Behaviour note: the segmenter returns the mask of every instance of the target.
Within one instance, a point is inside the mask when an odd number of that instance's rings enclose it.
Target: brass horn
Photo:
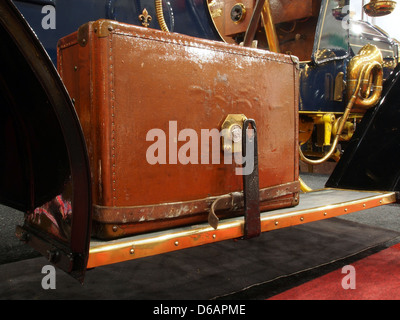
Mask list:
[[[375,105],[378,101],[381,95],[383,79],[383,71],[382,66],[383,60],[381,52],[374,44],[366,44],[355,57],[353,57],[348,66],[347,94],[349,99],[353,94],[354,90],[360,80],[360,91],[354,104],[355,106],[364,110]]]
[[[394,8],[395,10],[396,2],[394,1],[387,1],[371,0],[370,2],[365,5],[364,6],[364,12],[368,15],[372,17],[378,17],[387,15],[393,12]]]
[[[360,50],[359,54],[352,58],[348,66],[347,95],[348,99],[348,103],[344,112],[343,116],[339,118],[336,129],[335,138],[328,153],[322,158],[315,160],[310,159],[304,156],[300,147],[299,151],[301,160],[308,164],[315,165],[320,164],[328,160],[334,154],[341,135],[346,126],[346,124],[351,112],[364,112],[369,108],[373,106],[378,102],[382,92],[383,72],[382,66],[383,60],[381,52],[375,45],[367,44]],[[302,189],[305,188],[302,183]]]

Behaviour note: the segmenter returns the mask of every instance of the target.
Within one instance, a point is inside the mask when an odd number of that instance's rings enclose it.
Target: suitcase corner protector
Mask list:
[[[77,39],[79,44],[83,47],[87,45],[89,38],[89,33],[92,32],[99,38],[101,38],[108,37],[111,32],[114,31],[116,23],[114,21],[106,19],[100,19],[96,21],[91,21],[82,25],[78,29]]]

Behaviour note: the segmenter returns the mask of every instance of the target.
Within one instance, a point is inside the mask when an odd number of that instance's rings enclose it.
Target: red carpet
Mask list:
[[[272,297],[267,300],[400,300],[400,244],[396,245],[358,261],[350,265],[354,267],[352,272],[340,269],[304,284]],[[345,288],[355,283],[355,288],[343,289],[342,282]],[[351,279],[351,275],[356,275]]]

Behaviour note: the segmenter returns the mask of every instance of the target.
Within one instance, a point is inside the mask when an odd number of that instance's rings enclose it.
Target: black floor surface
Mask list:
[[[400,213],[397,206],[386,206],[353,214],[264,233],[258,238],[246,241],[237,241],[231,240],[121,263],[97,268],[87,272],[84,286],[60,270],[56,271],[56,290],[46,290],[42,289],[42,268],[49,263],[43,257],[33,258],[23,255],[16,261],[0,264],[0,299],[5,300],[23,299],[32,300],[58,299],[77,300],[164,300],[207,300],[242,299],[246,300],[265,299],[345,265],[385,248],[400,241]],[[326,176],[310,175],[303,175],[303,179],[314,188],[322,187]]]
[[[309,271],[368,251],[374,248],[383,247],[387,244],[394,241],[400,236],[397,232],[333,218],[298,226],[264,233],[261,237],[247,241],[227,241],[160,255],[97,268],[88,272],[83,286],[61,271],[56,272],[56,290],[43,290],[41,286],[43,275],[40,270],[48,263],[44,258],[30,259],[0,266],[0,299],[90,299],[179,300],[203,300],[228,298],[255,299],[265,299],[286,289],[289,284],[280,282],[302,272]],[[326,272],[322,268],[319,273]],[[263,291],[253,289],[257,287]]]

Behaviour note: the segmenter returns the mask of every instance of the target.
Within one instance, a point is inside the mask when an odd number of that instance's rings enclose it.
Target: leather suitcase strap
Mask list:
[[[140,206],[118,207],[110,207],[93,205],[93,220],[103,223],[114,223],[118,224],[125,223],[135,223],[173,218],[178,218],[185,215],[191,214],[193,215],[211,211],[213,203],[215,212],[220,211],[233,211],[242,210],[244,206],[243,192],[234,192],[228,194],[189,201]],[[296,181],[278,185],[271,187],[260,189],[259,194],[261,210],[264,203],[278,199],[282,197],[293,195],[293,206],[299,202],[296,196],[300,190],[300,185],[299,181]]]
[[[259,177],[258,162],[258,157],[257,134],[256,125],[254,119],[246,119],[243,124],[242,137],[242,153],[243,159],[247,159],[246,154],[247,150],[254,152],[248,159],[253,162],[251,172],[247,172],[243,174],[243,192],[241,197],[243,197],[243,202],[245,222],[244,229],[244,239],[248,239],[259,236],[261,232],[260,213]],[[215,212],[215,208],[219,200],[218,198],[212,205],[208,218],[210,225],[215,229],[217,229],[219,220]],[[248,134],[248,128],[250,124],[252,128],[252,133]],[[234,204],[234,196],[239,197],[235,194],[232,194],[232,201]],[[242,165],[247,168],[247,162]]]
[[[242,148],[243,158],[247,159],[246,153],[247,149],[252,150],[253,153],[249,160],[253,162],[253,169],[251,173],[243,175],[243,189],[245,217],[244,234],[244,238],[248,239],[259,236],[261,232],[260,211],[259,186],[258,152],[257,135],[256,122],[252,119],[248,119],[244,121],[242,133],[242,140],[243,146]],[[249,124],[252,128],[252,134],[249,135],[247,131]],[[243,165],[247,166],[247,162]]]

